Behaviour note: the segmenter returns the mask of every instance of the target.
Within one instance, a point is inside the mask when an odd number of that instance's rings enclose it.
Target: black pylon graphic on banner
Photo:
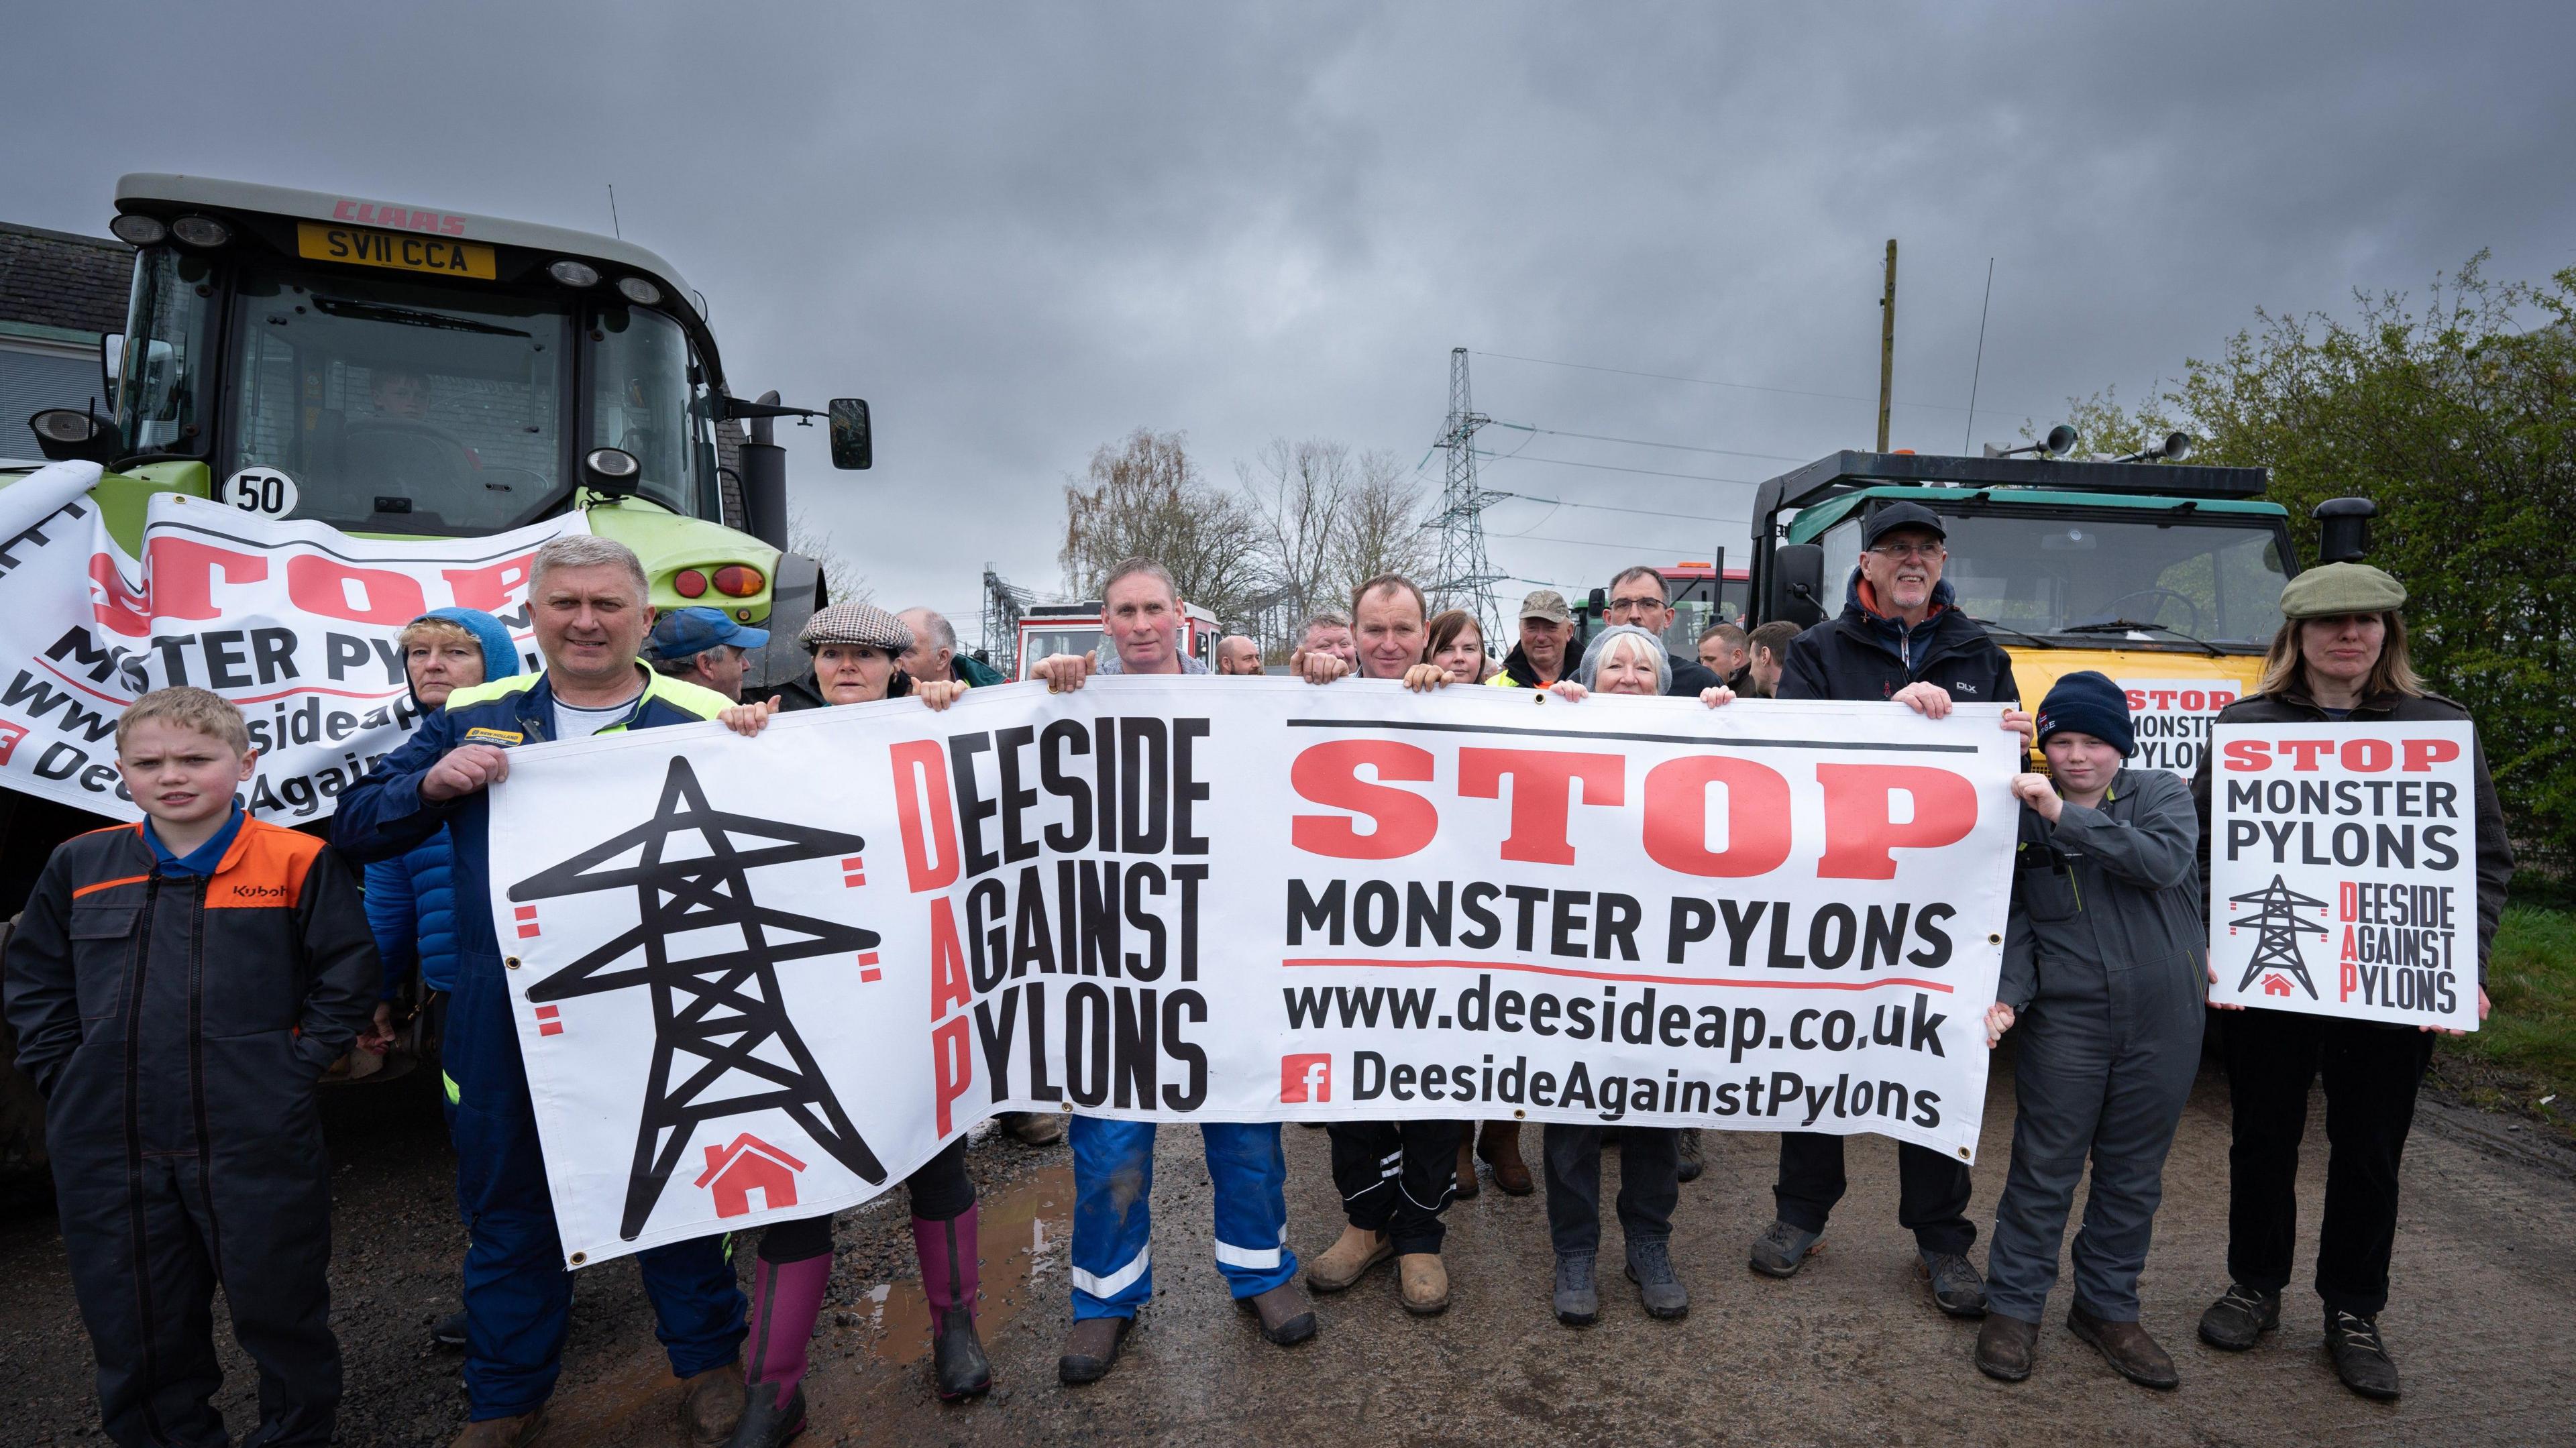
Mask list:
[[[2251,928],[2258,931],[2257,943],[2237,989],[2243,993],[2266,969],[2276,969],[2297,980],[2313,1000],[2319,997],[2299,949],[2299,934],[2313,932],[2324,938],[2330,933],[2323,924],[2306,921],[2296,913],[2301,908],[2323,910],[2327,904],[2288,887],[2283,876],[2277,874],[2269,887],[2231,897],[2231,903],[2260,906],[2254,914],[2228,920],[2231,928]]]
[[[628,887],[637,891],[638,924],[529,987],[529,1002],[551,1002],[638,986],[652,991],[656,1039],[620,1233],[636,1239],[697,1128],[710,1120],[781,1108],[832,1156],[872,1186],[885,1180],[885,1168],[852,1124],[784,1008],[775,966],[781,961],[870,950],[881,937],[863,928],[761,907],[751,896],[748,872],[760,866],[862,852],[862,837],[711,809],[685,757],[672,758],[653,818],[511,886],[508,898],[521,902]],[[739,928],[740,945],[678,960],[671,956],[672,937],[729,926]],[[733,1076],[756,1078],[768,1088],[711,1098],[708,1091]],[[672,858],[671,841],[693,833],[702,837],[706,853]],[[786,1065],[754,1054],[774,1041]],[[673,1080],[681,1056],[692,1058],[687,1076]],[[642,964],[613,969],[640,949]],[[634,854],[630,864],[607,863]]]

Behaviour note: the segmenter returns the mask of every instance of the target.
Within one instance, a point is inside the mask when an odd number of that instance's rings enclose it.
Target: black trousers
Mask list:
[[[1446,1231],[1440,1216],[1455,1193],[1458,1146],[1466,1127],[1456,1120],[1329,1122],[1332,1171],[1351,1226],[1387,1233],[1396,1254],[1438,1253]]]
[[[1559,1257],[1596,1253],[1600,1237],[1600,1163],[1603,1129],[1597,1126],[1548,1123],[1542,1131],[1548,1213],[1553,1249]],[[1620,1189],[1615,1203],[1626,1244],[1670,1238],[1672,1213],[1678,1199],[1678,1133],[1675,1129],[1626,1126],[1618,1134]]]
[[[1973,1185],[1968,1164],[1914,1143],[1898,1143],[1898,1161],[1900,1177],[1899,1224],[1914,1232],[1922,1250],[1944,1253],[1965,1253],[1975,1242],[1976,1228],[1966,1215]],[[1792,1132],[1782,1134],[1775,1202],[1779,1219],[1805,1231],[1822,1233],[1832,1210],[1847,1190],[1844,1137],[1835,1134]]]
[[[904,1181],[913,1218],[943,1222],[963,1214],[976,1203],[976,1191],[965,1167],[967,1136],[961,1132],[950,1144]],[[813,1217],[776,1222],[763,1229],[758,1255],[763,1260],[774,1263],[798,1261],[831,1252],[830,1213]]]
[[[2426,1031],[2287,1012],[2250,1009],[2229,1014],[2224,1026],[2224,1056],[2232,1097],[2229,1271],[2236,1282],[2272,1293],[2286,1288],[2293,1268],[2298,1154],[2307,1119],[2311,1084],[2323,1076],[2329,1155],[2315,1287],[2328,1308],[2370,1317],[2386,1306],[2398,1202],[2400,1161],[2434,1039]]]

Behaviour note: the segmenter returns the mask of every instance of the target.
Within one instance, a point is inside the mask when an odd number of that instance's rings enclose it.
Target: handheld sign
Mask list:
[[[2226,724],[2212,730],[2210,922],[2211,1002],[2456,1030],[2477,1029],[2477,910],[2475,894],[2474,727],[2465,721],[2378,725]]]

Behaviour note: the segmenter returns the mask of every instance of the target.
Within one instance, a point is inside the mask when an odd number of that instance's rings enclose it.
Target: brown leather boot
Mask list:
[[[2142,1386],[2164,1391],[2178,1387],[2178,1372],[2169,1356],[2136,1321],[2112,1322],[2094,1316],[2078,1305],[2071,1306],[2066,1325],[2074,1335],[2096,1348],[2120,1375]]]
[[[1533,1191],[1533,1179],[1520,1151],[1520,1122],[1511,1120],[1490,1120],[1483,1123],[1477,1146],[1477,1153],[1492,1169],[1496,1186],[1510,1196],[1527,1196]]]
[[[682,1393],[678,1417],[691,1442],[703,1448],[720,1448],[730,1439],[745,1407],[747,1392],[742,1366],[737,1362],[681,1379]]]
[[[546,1428],[546,1408],[542,1406],[530,1413],[469,1423],[452,1443],[450,1448],[524,1448],[537,1442]]]
[[[2038,1326],[1991,1311],[1981,1325],[1974,1352],[1975,1365],[1987,1376],[2005,1382],[2021,1382],[2031,1375]]]
[[[1317,1292],[1337,1292],[1352,1286],[1372,1268],[1392,1256],[1391,1242],[1384,1233],[1346,1225],[1339,1239],[1325,1251],[1309,1261],[1307,1273],[1309,1285]]]
[[[1118,1357],[1124,1340],[1133,1326],[1131,1317],[1101,1317],[1080,1320],[1074,1325],[1059,1361],[1059,1380],[1069,1385],[1096,1382],[1106,1375]]]
[[[1457,1156],[1455,1196],[1460,1199],[1476,1198],[1481,1189],[1476,1170],[1475,1153],[1475,1133],[1471,1129],[1462,1135]]]

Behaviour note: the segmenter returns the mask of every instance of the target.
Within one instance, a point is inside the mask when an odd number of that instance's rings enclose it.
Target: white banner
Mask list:
[[[493,798],[491,880],[558,1223],[572,1264],[869,1199],[997,1109],[1034,1109],[1164,1121],[1493,1118],[1888,1134],[1973,1161],[1988,1064],[1980,1020],[1996,989],[2016,810],[2006,789],[2020,753],[1991,705],[1932,723],[1894,705],[1624,699],[1465,688],[1418,696],[1384,683],[1106,677],[1066,697],[1029,685],[975,690],[944,715],[907,700],[779,716],[757,741],[697,725],[525,748]]]
[[[2137,750],[2128,767],[2163,769],[2189,780],[2198,768],[2216,712],[2240,697],[2240,688],[2234,680],[2215,678],[2176,679],[2124,678],[2117,681],[2127,698]]]
[[[141,818],[114,769],[114,728],[124,707],[145,691],[178,683],[210,688],[242,707],[261,758],[246,795],[255,814],[289,824],[329,815],[341,790],[408,735],[418,719],[395,640],[402,627],[429,608],[460,604],[496,613],[525,641],[527,569],[536,547],[553,537],[587,530],[579,513],[504,534],[468,539],[359,539],[318,523],[277,521],[172,493],[151,499],[139,558],[114,540],[93,497],[96,466],[66,464],[42,470],[0,492],[26,521],[0,549],[0,785],[118,819]]]
[[[2210,917],[2213,1002],[2465,1031],[2478,1028],[2474,726],[2456,721],[2400,724],[2228,724],[2213,730]]]

